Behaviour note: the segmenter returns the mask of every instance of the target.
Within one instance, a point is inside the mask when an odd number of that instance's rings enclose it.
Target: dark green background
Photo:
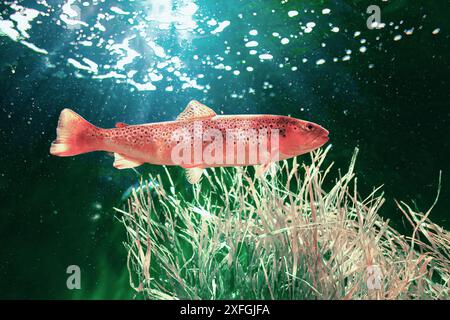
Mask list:
[[[183,47],[171,42],[171,34],[167,34],[167,45],[179,50],[194,71],[206,74],[203,82],[212,86],[208,93],[193,89],[181,90],[179,84],[173,82],[176,91],[130,92],[130,86],[109,80],[100,81],[75,76],[73,67],[68,65],[64,44],[73,38],[70,32],[48,21],[36,31],[34,24],[30,33],[35,44],[48,50],[57,70],[46,68],[44,57],[5,37],[0,37],[0,135],[1,153],[0,184],[0,298],[120,299],[133,297],[126,268],[125,233],[112,208],[121,205],[120,198],[126,189],[138,181],[138,175],[132,170],[117,171],[112,166],[112,157],[102,152],[67,158],[49,156],[49,145],[54,138],[58,115],[62,108],[70,107],[95,124],[111,128],[118,121],[136,123],[173,120],[190,99],[197,99],[226,114],[261,113],[287,114],[316,122],[329,129],[333,148],[328,157],[339,167],[346,168],[356,145],[361,151],[356,167],[361,194],[367,194],[373,187],[384,184],[387,200],[382,212],[397,228],[403,228],[404,222],[394,204],[394,199],[402,199],[424,210],[432,204],[436,193],[439,170],[443,170],[442,195],[430,218],[449,228],[450,183],[449,24],[449,6],[447,1],[348,1],[290,1],[282,6],[279,1],[197,1],[202,14],[233,22],[220,36],[196,38],[191,44]],[[242,71],[240,76],[196,64],[190,57],[195,54],[223,54],[225,39],[232,48],[242,45],[242,37],[252,29],[258,29],[259,39],[274,55],[274,62],[254,63],[255,72]],[[318,24],[311,35],[283,47],[271,35],[273,31],[296,33],[298,28],[286,14],[293,8],[300,10],[299,18],[307,23],[301,8],[315,9],[318,14],[309,16]],[[398,31],[391,28],[369,31],[366,26],[368,4],[380,4],[383,22],[403,22]],[[82,289],[70,291],[66,287],[66,267],[72,264],[80,265],[82,274]],[[368,50],[365,54],[359,53],[360,39],[352,38],[355,30],[362,31]],[[332,63],[332,57],[342,55],[346,48],[353,50],[351,61]],[[246,94],[243,99],[231,99],[230,95],[250,87],[257,89],[254,95]],[[300,66],[296,73],[278,66],[287,55],[291,64]],[[234,55],[233,51],[226,57],[229,64],[239,66],[243,57]],[[142,174],[159,172],[158,166],[145,165],[137,169]],[[325,28],[327,18],[342,30],[335,35]],[[332,16],[324,17],[319,13],[325,7],[332,9]],[[403,29],[415,27],[414,35],[404,36]],[[273,89],[262,90],[264,80],[273,83]],[[120,1],[108,1],[108,5],[133,6]],[[326,57],[327,63],[317,67],[313,61]],[[395,34],[403,34],[403,40],[396,42],[392,40]],[[8,6],[2,3],[2,16],[9,12]],[[174,168],[170,171],[181,176],[182,170]],[[64,71],[65,77],[55,76],[56,71]],[[439,35],[431,35],[435,28],[441,28]],[[237,19],[238,13],[244,13],[246,19]],[[302,57],[307,57],[310,62],[302,65]],[[21,2],[32,7],[33,2]],[[269,15],[273,8],[278,13]],[[61,1],[48,1],[53,5]]]

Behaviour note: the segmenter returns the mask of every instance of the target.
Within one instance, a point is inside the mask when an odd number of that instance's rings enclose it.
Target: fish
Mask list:
[[[257,166],[256,175],[264,175],[272,163],[311,152],[324,145],[329,139],[329,131],[317,124],[288,116],[259,114],[253,115],[217,115],[212,109],[193,99],[174,121],[168,121],[134,125],[118,122],[114,128],[106,129],[95,126],[70,109],[63,109],[60,114],[56,131],[57,138],[50,145],[50,155],[66,157],[97,151],[104,151],[114,154],[114,167],[118,169],[134,168],[146,163],[169,166],[178,165],[185,169],[187,179],[192,185],[199,182],[205,169],[213,167],[246,166]]]

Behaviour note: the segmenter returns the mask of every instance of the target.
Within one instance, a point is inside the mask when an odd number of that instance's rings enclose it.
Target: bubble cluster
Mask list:
[[[44,0],[37,1],[33,8],[27,8],[18,0],[9,2],[9,13],[3,12],[0,21],[0,36],[5,36],[40,54],[45,55],[48,67],[59,68],[58,73],[64,75],[61,62],[77,77],[88,77],[101,81],[111,81],[129,86],[131,91],[163,91],[169,93],[189,89],[200,90],[206,93],[214,84],[208,71],[220,72],[214,80],[225,80],[228,76],[241,77],[252,72],[265,71],[269,67],[300,72],[299,63],[326,68],[328,60],[337,63],[351,61],[355,55],[364,56],[368,50],[380,51],[389,42],[396,43],[425,30],[420,20],[415,26],[403,20],[377,22],[368,29],[350,30],[339,25],[342,20],[335,9],[316,5],[312,8],[303,8],[287,1],[282,1],[281,7],[273,8],[269,5],[258,11],[244,9],[235,15],[216,15],[216,10],[208,11],[208,6],[192,0],[164,0],[120,2],[109,3],[101,0],[89,0],[83,1],[67,0],[59,6]],[[47,42],[35,43],[30,29],[44,26],[57,27],[56,38],[70,36],[71,42],[61,41],[57,49],[63,55],[54,55],[47,46]],[[439,36],[441,30],[437,25],[425,31],[431,36]],[[255,90],[244,89],[239,93],[231,93],[232,97],[238,98]],[[254,17],[263,17],[265,24],[258,26],[251,22]],[[370,68],[375,66],[368,61]],[[57,61],[62,56],[63,62]]]

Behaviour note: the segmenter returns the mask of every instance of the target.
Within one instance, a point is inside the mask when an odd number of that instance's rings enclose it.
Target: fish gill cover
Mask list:
[[[34,1],[1,1],[0,6],[0,87],[1,137],[3,164],[0,174],[0,187],[2,191],[1,240],[14,245],[3,247],[0,283],[2,298],[127,298],[135,296],[129,285],[126,252],[120,244],[124,241],[130,253],[132,284],[146,297],[244,297],[323,297],[336,298],[443,297],[436,288],[449,282],[445,276],[426,278],[448,262],[441,254],[448,251],[447,233],[426,219],[430,218],[448,229],[448,194],[450,141],[448,131],[449,20],[447,3],[397,0],[361,1],[275,1],[75,0],[38,0]],[[219,114],[265,113],[290,115],[322,124],[329,130],[333,147],[326,158],[345,169],[356,145],[360,147],[358,166],[358,189],[362,199],[371,194],[373,186],[384,185],[386,202],[377,213],[406,235],[417,234],[438,246],[441,251],[418,257],[409,238],[405,243],[391,229],[378,232],[382,239],[406,246],[404,251],[384,251],[392,255],[383,263],[389,263],[403,255],[410,258],[411,273],[422,271],[415,280],[396,279],[393,283],[411,291],[392,293],[388,284],[375,293],[366,291],[364,273],[356,277],[352,269],[345,269],[354,279],[329,286],[336,278],[330,272],[329,283],[320,283],[325,292],[314,286],[314,278],[299,280],[301,268],[317,266],[309,255],[294,278],[292,260],[278,265],[288,268],[283,279],[290,282],[278,291],[269,290],[276,269],[268,269],[269,251],[261,252],[257,262],[250,260],[259,285],[267,287],[258,293],[225,287],[217,281],[204,282],[203,292],[195,292],[185,278],[167,296],[157,296],[162,282],[154,282],[155,273],[141,257],[130,229],[136,209],[122,204],[128,200],[137,201],[136,194],[154,197],[161,188],[171,197],[171,183],[156,183],[157,176],[167,177],[165,169],[146,165],[135,171],[118,172],[112,166],[111,156],[94,154],[74,159],[53,159],[48,154],[48,146],[55,137],[55,127],[60,110],[69,106],[97,125],[113,127],[115,122],[137,123],[173,120],[193,98],[210,106]],[[207,189],[213,172],[199,187],[190,188],[177,168],[169,168],[169,174],[173,178],[180,212],[190,209],[188,218],[217,213],[192,201],[210,196],[216,201],[224,195]],[[82,288],[70,290],[66,285],[68,266],[80,266]],[[431,215],[414,214],[432,205],[435,199],[439,169],[443,169],[441,195]],[[274,237],[276,253],[289,257],[291,247],[280,253],[278,244],[290,235],[285,232]],[[211,260],[221,267],[223,255],[229,255],[231,246],[218,249]],[[325,238],[317,243],[325,261],[336,259],[322,244],[333,245]],[[301,229],[311,222],[311,206],[304,202]],[[238,261],[235,275],[248,268],[241,253],[225,263]],[[216,187],[229,189],[238,173],[231,168],[227,180]],[[362,228],[367,233],[372,222],[384,226],[382,218],[372,215],[373,221],[363,221]],[[127,236],[113,215],[115,206],[123,211],[115,216],[127,223]],[[320,189],[332,195],[335,180],[329,178]],[[406,215],[397,209],[395,199],[406,199],[412,208],[402,207]],[[199,265],[192,265],[190,271],[180,270],[183,276],[196,277]],[[139,222],[146,232],[159,232],[154,223]],[[380,251],[380,238],[371,239],[368,233],[370,247]],[[339,221],[348,225],[354,217],[351,210]],[[293,186],[284,193],[298,196],[297,189]],[[165,250],[166,243],[158,242],[154,250]],[[333,215],[317,216],[328,224]],[[240,221],[234,210],[228,221]],[[153,189],[146,193],[145,181],[150,181]],[[295,161],[312,163],[307,155]],[[359,228],[348,231],[359,239]],[[359,209],[361,202],[346,198]],[[190,251],[176,251],[183,259]],[[340,177],[337,170],[330,173],[333,178]],[[147,249],[143,235],[144,259]],[[299,168],[301,179],[306,171]],[[303,238],[310,242],[310,232]]]

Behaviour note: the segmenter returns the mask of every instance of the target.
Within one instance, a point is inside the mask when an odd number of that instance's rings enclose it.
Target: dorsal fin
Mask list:
[[[211,118],[217,115],[216,114],[212,109],[211,109],[205,105],[195,100],[191,100],[183,112],[179,114],[176,120],[188,120],[206,118]]]
[[[117,122],[115,125],[116,128],[122,128],[130,125],[122,122]]]

